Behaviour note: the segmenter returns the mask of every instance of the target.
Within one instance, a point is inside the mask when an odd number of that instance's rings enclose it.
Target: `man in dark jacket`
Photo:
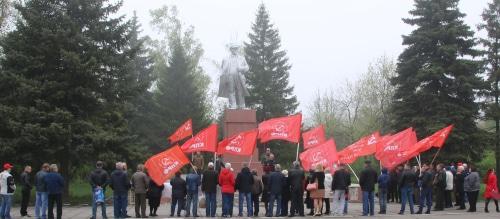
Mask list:
[[[334,192],[333,197],[334,202],[333,205],[334,206],[333,213],[334,216],[342,216],[344,211],[345,201],[345,195],[351,183],[350,176],[346,170],[344,164],[341,164],[338,170],[336,170],[333,176],[332,185],[332,191]]]
[[[401,208],[399,213],[400,215],[404,214],[406,202],[408,199],[409,203],[410,209],[411,214],[414,214],[413,190],[414,185],[415,186],[416,182],[416,178],[415,173],[411,170],[411,166],[409,164],[405,164],[401,179],[400,178],[399,184],[401,188],[402,197],[401,204]]]
[[[171,211],[170,216],[172,217],[174,214],[177,203],[178,205],[177,216],[180,217],[182,206],[184,206],[184,200],[186,196],[187,192],[186,191],[186,182],[185,180],[181,178],[181,174],[180,172],[176,172],[175,177],[171,179],[170,183],[172,187],[172,196]]]
[[[20,176],[20,182],[22,186],[22,196],[20,212],[21,216],[23,217],[27,216],[30,217],[27,212],[27,208],[29,203],[30,196],[32,188],[33,187],[30,179],[30,175],[32,170],[31,166],[26,166]]]
[[[198,203],[198,189],[201,184],[201,180],[199,175],[197,174],[196,170],[197,170],[196,166],[193,166],[191,172],[186,176],[187,194],[186,215],[186,217],[190,217],[191,207],[192,211],[193,217],[198,217],[197,213]]]
[[[420,187],[420,205],[417,214],[422,214],[423,209],[425,204],[426,206],[427,204],[427,209],[426,214],[430,214],[430,210],[432,206],[432,185],[433,177],[430,168],[428,164],[424,164],[422,167],[420,177],[419,175]]]
[[[90,177],[90,182],[92,189],[92,194],[94,194],[97,190],[102,189],[103,194],[105,194],[105,189],[109,182],[109,176],[107,172],[103,169],[104,163],[101,161],[97,161],[95,170],[91,172]],[[102,216],[103,218],[107,218],[106,213],[106,209],[105,202],[96,203],[96,199],[94,195],[93,195],[92,198],[92,219],[96,219],[97,205],[101,203],[101,210]]]
[[[434,176],[433,183],[434,188],[436,193],[435,196],[436,201],[434,209],[434,211],[440,211],[444,210],[444,196],[446,185],[446,174],[444,170],[444,165],[442,164],[438,164],[436,168],[436,172]]]
[[[277,209],[275,216],[279,217],[281,212],[282,192],[283,185],[285,180],[283,175],[281,172],[281,167],[278,163],[275,167],[275,171],[270,175],[268,182],[269,191],[270,195],[269,202],[269,208],[267,217],[272,217],[273,213],[274,202],[276,199]]]
[[[127,202],[128,190],[130,189],[130,185],[127,173],[124,171],[122,162],[118,162],[116,165],[116,169],[111,174],[110,186],[113,191],[113,196],[114,218],[126,218],[126,209],[128,204]]]
[[[383,168],[381,172],[381,174],[378,178],[378,188],[380,209],[379,214],[386,214],[387,203],[387,199],[388,191],[390,180],[390,175],[389,177],[387,168]]]
[[[363,193],[363,216],[367,216],[369,213],[372,217],[374,214],[374,191],[375,185],[377,182],[377,177],[378,179],[377,173],[371,166],[371,162],[372,161],[369,160],[365,161],[365,167],[363,171],[361,173],[359,180],[360,186]]]
[[[291,200],[290,217],[296,216],[295,215],[295,213],[298,212],[300,217],[304,217],[304,206],[303,201],[304,187],[305,174],[304,171],[300,168],[300,164],[297,160],[293,164],[293,169],[290,170],[288,174],[288,179],[290,184],[291,194]]]
[[[465,176],[464,167],[462,166],[458,166],[456,175],[454,178],[455,182],[456,194],[457,194],[456,201],[458,206],[459,206],[458,210],[462,210],[466,209],[465,206],[465,197],[464,184]]]
[[[236,178],[235,185],[236,188],[239,192],[239,211],[238,216],[241,217],[243,216],[243,202],[244,198],[246,200],[247,208],[247,214],[248,218],[253,216],[253,209],[251,197],[252,193],[251,192],[252,186],[254,182],[253,177],[247,165],[248,164],[243,164],[243,167],[240,173],[239,172]]]
[[[35,185],[36,196],[35,203],[35,218],[39,218],[46,219],[46,215],[48,204],[48,195],[46,186],[44,178],[48,172],[49,170],[49,164],[45,162],[42,166],[40,171],[36,173],[35,178]]]
[[[206,205],[206,217],[215,217],[216,213],[217,201],[216,197],[217,191],[218,177],[217,173],[214,169],[214,163],[210,162],[207,167],[208,169],[203,173],[202,180],[202,184],[201,188],[203,193],[205,193]]]
[[[54,201],[56,203],[57,213],[57,219],[61,219],[62,217],[62,194],[64,187],[64,180],[62,176],[58,173],[58,168],[56,164],[52,164],[51,166],[50,164],[50,171],[44,178],[47,189],[48,195],[48,219],[54,219],[53,209],[54,205]]]

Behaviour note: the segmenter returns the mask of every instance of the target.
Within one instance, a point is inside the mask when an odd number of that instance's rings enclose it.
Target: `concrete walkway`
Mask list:
[[[329,218],[394,218],[400,219],[413,218],[436,219],[467,219],[500,218],[500,213],[496,213],[494,210],[494,205],[489,206],[491,207],[490,213],[484,213],[484,203],[478,203],[478,208],[479,212],[474,213],[470,213],[453,209],[449,209],[445,211],[433,212],[429,215],[410,215],[408,211],[408,205],[407,207],[407,211],[405,215],[398,215],[400,204],[388,204],[388,214],[384,215],[379,215],[377,214],[373,217],[361,217],[362,205],[359,203],[349,203],[349,214],[343,217],[323,216]],[[63,218],[72,219],[88,219],[91,215],[91,206],[83,206],[81,207],[63,207]],[[168,218],[170,211],[170,205],[162,205],[158,211],[158,217],[151,217],[154,218]],[[19,208],[18,206],[11,209],[11,215],[15,218],[21,218],[19,212]],[[107,214],[109,218],[113,218],[113,206],[107,206]],[[134,206],[128,206],[128,215],[135,216],[134,210]],[[198,209],[198,213],[201,218],[205,215],[205,209]],[[34,218],[33,206],[28,209],[29,214]],[[262,206],[259,213],[261,217],[265,212]],[[220,216],[221,212],[221,208],[217,207],[217,215]],[[238,210],[236,206],[233,211],[236,216],[238,212]],[[101,218],[100,208],[98,208],[98,218]],[[378,209],[378,204],[376,207],[376,212]],[[307,208],[305,213],[309,212]],[[149,214],[149,206],[147,211]],[[185,216],[183,212],[182,217]]]

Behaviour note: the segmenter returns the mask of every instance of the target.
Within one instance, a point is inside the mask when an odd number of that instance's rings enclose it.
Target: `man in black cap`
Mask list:
[[[371,162],[372,161],[369,160],[365,161],[365,167],[363,171],[361,173],[359,180],[360,186],[363,193],[363,216],[367,216],[369,213],[372,217],[374,214],[374,191],[375,185],[377,182],[377,177],[378,179],[377,173],[371,166]]]

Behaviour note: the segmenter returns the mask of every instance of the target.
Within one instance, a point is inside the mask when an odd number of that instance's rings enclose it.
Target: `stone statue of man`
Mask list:
[[[221,66],[222,72],[220,78],[220,82],[218,96],[220,97],[224,97],[229,99],[229,104],[231,109],[240,109],[245,108],[245,96],[249,96],[244,75],[249,69],[248,65],[244,57],[238,54],[239,46],[235,44],[231,44],[229,49],[231,54],[223,60]]]

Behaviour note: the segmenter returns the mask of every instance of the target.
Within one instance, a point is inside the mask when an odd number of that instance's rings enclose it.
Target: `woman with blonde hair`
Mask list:
[[[316,189],[312,190],[310,195],[313,200],[314,206],[314,215],[312,216],[320,216],[322,215],[321,208],[322,210],[323,199],[325,196],[325,185],[324,187],[325,174],[323,170],[323,165],[321,164],[317,164],[314,172],[312,175],[312,182],[317,184]]]

